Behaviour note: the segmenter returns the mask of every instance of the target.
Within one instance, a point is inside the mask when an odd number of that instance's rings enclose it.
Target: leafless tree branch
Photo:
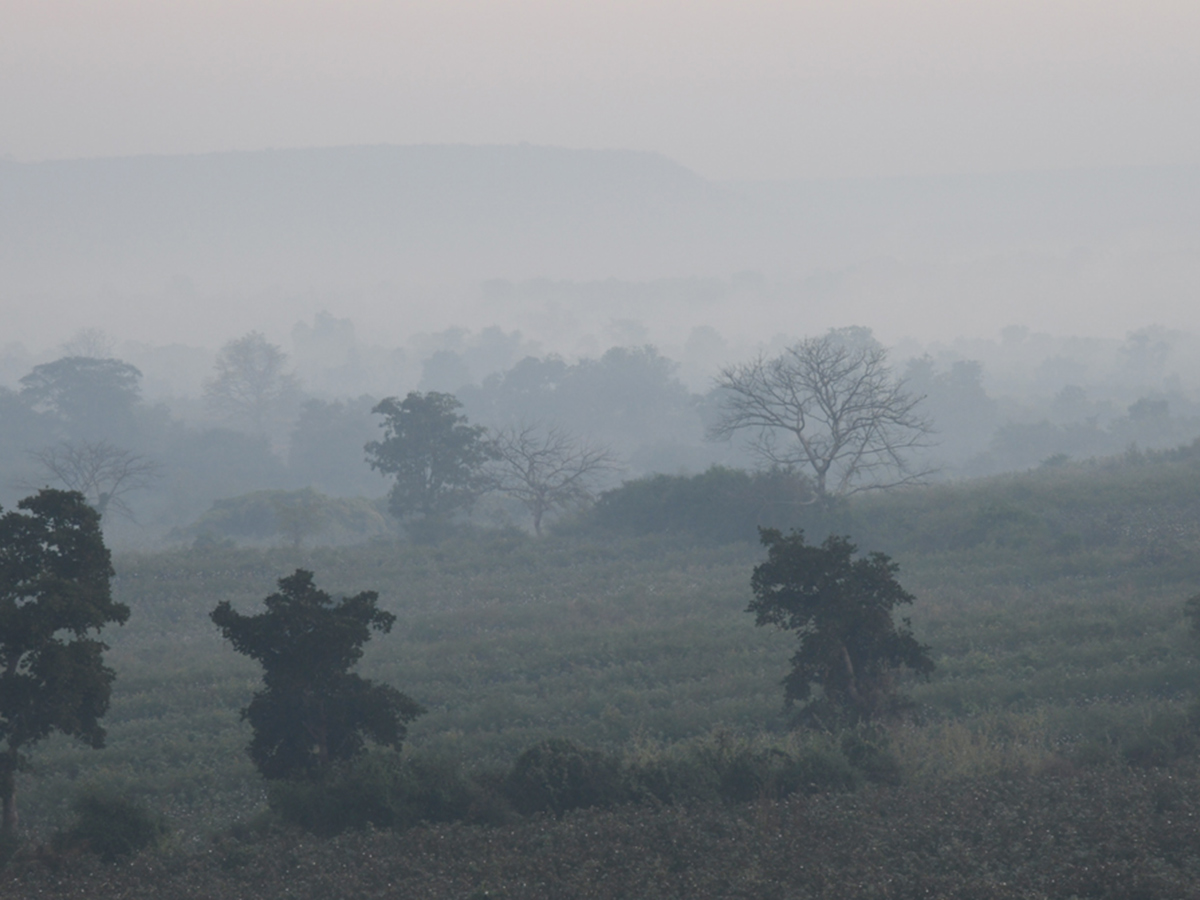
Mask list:
[[[609,448],[593,444],[556,426],[546,427],[536,423],[521,425],[494,433],[492,439],[497,456],[492,468],[494,488],[515,498],[524,505],[532,517],[535,533],[540,536],[545,515],[555,509],[563,509],[590,502],[596,485],[604,475],[619,469],[618,458]]]
[[[716,383],[724,393],[722,415],[709,435],[717,440],[749,431],[751,449],[771,466],[811,471],[818,500],[825,501],[833,497],[921,482],[933,472],[911,466],[912,452],[931,445],[931,425],[918,409],[923,398],[909,394],[887,365],[885,349],[872,341],[850,340],[834,331],[823,337],[803,340],[772,359],[763,357],[723,369]]]
[[[111,507],[132,520],[132,511],[123,498],[129,493],[150,487],[160,475],[161,467],[153,460],[103,441],[69,441],[31,452],[32,458],[37,461],[46,474],[60,482],[69,490],[80,491],[102,517]]]

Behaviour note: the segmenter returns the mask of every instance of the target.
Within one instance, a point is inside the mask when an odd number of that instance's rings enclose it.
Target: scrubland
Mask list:
[[[888,552],[900,565],[899,581],[918,598],[907,614],[938,665],[930,681],[902,683],[914,704],[903,720],[844,735],[794,730],[781,695],[794,637],[755,627],[748,613],[750,571],[763,556],[752,535],[717,540],[702,521],[722,508],[692,509],[675,524],[631,527],[587,515],[540,540],[515,530],[465,530],[428,545],[385,540],[348,547],[255,549],[211,545],[116,557],[116,595],[132,610],[128,625],[107,634],[116,681],[104,751],[50,740],[19,787],[25,843],[0,876],[0,894],[15,896],[210,897],[341,896],[484,897],[1186,897],[1200,884],[1199,643],[1189,632],[1182,602],[1200,591],[1200,449],[1192,447],[861,498],[825,513],[797,506],[770,524],[851,535],[861,549]],[[296,567],[313,570],[321,587],[340,594],[375,589],[398,625],[370,643],[359,671],[397,686],[430,710],[411,727],[400,782],[412,788],[367,829],[314,835],[281,820],[279,809],[321,808],[319,799],[269,794],[243,751],[250,734],[238,714],[258,685],[259,670],[223,644],[207,615],[222,599],[248,611]],[[170,832],[152,848],[110,863],[55,835],[71,827],[73,797],[94,788],[133,799],[166,820]],[[513,791],[514,765],[524,750],[547,740],[566,740],[595,775],[581,795],[523,810]]]

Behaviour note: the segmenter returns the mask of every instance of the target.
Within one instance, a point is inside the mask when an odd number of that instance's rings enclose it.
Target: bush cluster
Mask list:
[[[73,824],[57,836],[55,843],[60,853],[81,850],[93,853],[106,862],[133,855],[162,841],[168,833],[168,828],[163,819],[132,799],[100,790],[86,790],[74,799],[72,806],[75,816]]]
[[[587,747],[571,740],[552,737],[526,749],[507,771],[466,772],[460,765],[441,759],[376,752],[339,766],[325,781],[274,781],[269,790],[270,807],[282,821],[320,835],[331,835],[368,826],[400,830],[424,823],[461,821],[479,824],[502,824],[542,813],[556,817],[575,810],[634,804],[657,806],[698,803],[744,803],[764,798],[781,799],[791,795],[854,791],[864,783],[899,784],[901,766],[882,733],[849,732],[838,742],[828,739],[786,749],[723,734],[670,747],[647,749],[620,754]]]

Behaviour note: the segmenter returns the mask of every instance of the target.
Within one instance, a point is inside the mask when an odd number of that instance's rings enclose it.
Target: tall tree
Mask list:
[[[411,391],[402,402],[393,397],[385,399],[373,408],[373,413],[383,415],[384,440],[370,442],[364,447],[370,466],[386,475],[395,475],[395,482],[389,495],[389,508],[399,519],[419,518],[429,522],[443,522],[456,512],[469,509],[489,484],[483,465],[496,456],[483,427],[470,425],[465,416],[457,412],[461,405],[453,395],[434,392],[423,394]]]
[[[723,439],[740,432],[750,432],[752,450],[771,466],[811,473],[817,501],[826,503],[833,497],[920,482],[932,472],[912,465],[912,451],[929,446],[932,427],[920,412],[921,397],[906,392],[904,381],[895,377],[888,366],[886,352],[865,329],[844,329],[798,342],[775,358],[760,358],[723,369],[716,383],[721,395],[721,414],[710,434]]]
[[[269,779],[318,780],[328,775],[335,763],[353,758],[364,750],[366,737],[398,751],[406,734],[406,724],[425,711],[419,704],[393,687],[372,682],[348,671],[360,658],[372,630],[388,633],[396,617],[377,608],[377,592],[368,591],[336,601],[315,586],[312,572],[299,569],[278,581],[279,591],[265,598],[266,611],[249,617],[234,611],[228,601],[218,604],[210,617],[235,649],[263,665],[264,690],[257,692],[242,713],[255,732],[248,752],[262,775]]]
[[[98,724],[108,707],[114,672],[103,664],[105,645],[92,635],[110,623],[123,623],[130,615],[127,607],[112,600],[109,582],[113,574],[109,552],[103,542],[99,516],[80,493],[46,489],[19,502],[18,510],[0,515],[0,743],[0,794],[3,800],[2,832],[11,834],[17,825],[15,774],[28,764],[28,748],[57,730],[97,748],[104,746],[105,730]]]
[[[495,487],[523,504],[531,516],[536,534],[541,536],[543,520],[548,513],[584,504],[593,499],[595,486],[600,479],[617,468],[617,456],[606,447],[595,445],[558,427],[525,424],[497,432],[493,439],[496,455],[494,470]]]
[[[896,581],[897,565],[882,552],[855,559],[856,546],[845,537],[830,536],[819,546],[806,544],[801,530],[786,536],[776,529],[760,529],[761,540],[768,552],[768,559],[754,569],[751,580],[754,597],[747,610],[756,615],[756,626],[771,625],[796,633],[800,645],[791,660],[792,670],[784,680],[786,702],[806,704],[801,713],[818,720],[847,716],[853,720],[868,720],[888,711],[897,699],[892,675],[903,667],[925,677],[935,669],[927,648],[916,641],[907,618],[897,627],[892,615],[896,606],[912,604],[914,598]],[[814,686],[822,690],[821,702],[811,703]]]
[[[22,399],[34,408],[52,414],[71,438],[88,440],[128,440],[136,427],[134,410],[140,400],[141,371],[122,360],[75,356],[36,366],[20,380]]]
[[[268,343],[264,335],[256,331],[223,345],[217,356],[215,377],[204,384],[204,398],[210,407],[231,420],[247,424],[256,432],[264,433],[275,419],[298,398],[299,387],[295,376],[286,372],[287,355],[278,346]]]

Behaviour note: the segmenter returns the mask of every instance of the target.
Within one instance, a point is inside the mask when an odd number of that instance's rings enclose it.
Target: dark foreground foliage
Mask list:
[[[140,804],[127,798],[97,791],[89,791],[79,796],[73,804],[75,822],[69,829],[58,836],[55,842],[61,852],[88,852],[96,854],[105,862],[112,862],[122,857],[131,856],[153,845],[167,835],[168,829],[163,821]]]
[[[1191,771],[1141,772],[1113,767],[1079,773],[974,779],[900,788],[875,787],[852,794],[795,795],[785,800],[763,799],[739,806],[633,807],[545,816],[505,826],[431,825],[403,832],[358,832],[324,840],[289,831],[222,836],[195,852],[147,852],[118,868],[89,857],[27,852],[0,875],[0,895],[8,897],[208,898],[343,897],[482,898],[847,898],[969,897],[974,898],[1187,898],[1200,896],[1200,785]]]

